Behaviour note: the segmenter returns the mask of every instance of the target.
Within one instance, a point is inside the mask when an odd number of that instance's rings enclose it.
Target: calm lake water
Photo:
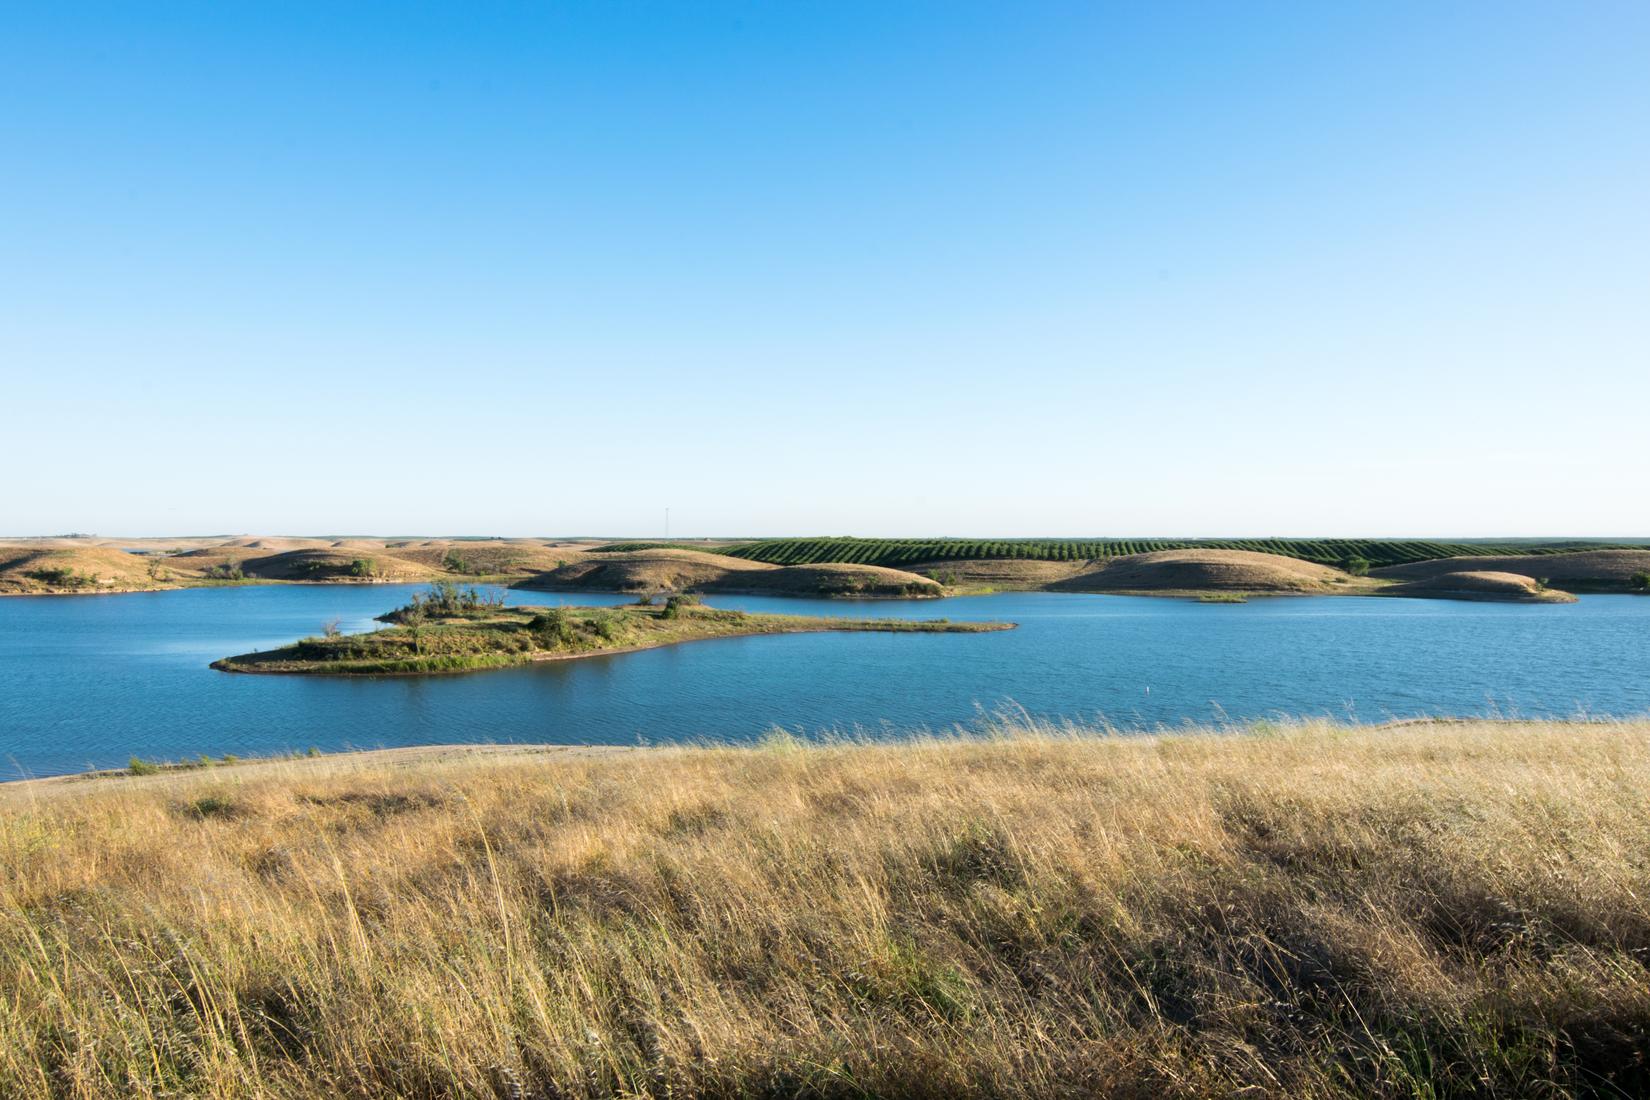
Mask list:
[[[718,640],[640,653],[446,677],[357,679],[231,675],[207,668],[218,657],[287,643],[338,617],[346,629],[371,630],[373,616],[405,602],[416,586],[272,586],[92,597],[0,599],[0,775],[12,778],[124,764],[131,755],[160,758],[454,742],[638,743],[690,739],[749,740],[778,725],[801,732],[947,728],[1011,706],[1041,717],[1108,721],[1129,729],[1293,715],[1326,715],[1363,722],[1418,715],[1628,716],[1650,712],[1650,598],[1586,596],[1578,604],[1546,606],[1341,598],[1289,598],[1230,605],[1099,595],[1028,593],[929,601],[857,602],[714,597],[712,605],[762,611],[1017,621],[1016,631],[976,635],[821,634]],[[622,603],[625,597],[509,592],[510,603]]]

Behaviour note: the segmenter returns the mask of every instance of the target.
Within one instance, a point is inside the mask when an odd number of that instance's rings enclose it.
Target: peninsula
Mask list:
[[[380,618],[392,625],[366,634],[333,633],[307,638],[281,648],[220,659],[210,666],[223,672],[370,675],[420,675],[473,670],[638,651],[705,639],[808,632],[977,633],[1012,629],[1015,623],[849,618],[749,613],[703,606],[695,597],[678,595],[659,601],[646,596],[637,604],[618,607],[507,607],[445,581],[432,586],[430,594]]]

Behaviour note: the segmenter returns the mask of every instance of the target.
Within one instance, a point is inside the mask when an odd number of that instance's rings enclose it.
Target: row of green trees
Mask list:
[[[1366,572],[1371,568],[1449,557],[1562,552],[1572,545],[1450,543],[1425,540],[1277,539],[1215,539],[1193,540],[1139,539],[1049,540],[1028,539],[986,540],[949,539],[927,540],[839,538],[765,540],[728,548],[720,552],[734,557],[783,565],[840,562],[898,567],[921,562],[984,559],[1082,561],[1168,550],[1204,548],[1262,552]]]

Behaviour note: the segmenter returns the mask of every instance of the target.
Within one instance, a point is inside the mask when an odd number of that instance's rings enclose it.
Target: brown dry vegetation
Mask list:
[[[938,583],[913,573],[867,565],[821,565],[782,567],[693,550],[661,549],[600,554],[589,554],[590,544],[550,544],[540,540],[308,540],[273,538],[235,538],[177,548],[163,556],[128,554],[118,548],[71,543],[66,548],[41,546],[64,540],[32,540],[29,545],[0,546],[0,593],[115,591],[186,586],[230,575],[247,581],[316,582],[416,582],[444,576],[506,580],[541,589],[635,592],[750,592],[779,595],[903,596],[943,594]],[[30,574],[34,557],[51,554],[56,565],[73,560],[99,577],[100,585],[53,586]],[[160,579],[150,575],[149,561],[159,562]],[[367,573],[357,573],[357,561],[367,564]]]
[[[586,555],[524,583],[520,587],[553,590],[594,590],[628,592],[748,592],[778,595],[834,595],[879,596],[941,595],[943,590],[934,580],[914,573],[874,566],[839,564],[803,566],[779,566],[690,550],[653,549]]]
[[[1419,580],[1457,572],[1496,572],[1517,574],[1530,578],[1544,578],[1553,586],[1578,590],[1597,589],[1627,590],[1634,574],[1650,570],[1650,549],[1619,549],[1533,555],[1460,558],[1446,558],[1374,570],[1371,575],[1392,580]]]
[[[1337,569],[1283,556],[1245,551],[1193,549],[1154,552],[1093,561],[1061,561],[994,559],[929,562],[912,568],[957,588],[1016,589],[1105,592],[1313,592],[1362,591],[1370,586]]]
[[[830,596],[895,596],[906,597],[943,595],[942,587],[931,579],[908,571],[870,565],[850,564],[787,565],[762,574],[741,573],[729,577],[724,583],[730,589],[737,587],[764,594],[789,595],[812,593]]]
[[[66,536],[0,537],[0,547],[9,548],[25,547],[37,549],[70,549],[88,547],[102,547],[118,549],[138,549],[147,552],[161,552],[166,553],[222,545],[233,540],[228,536],[136,537],[115,538],[89,535]]]
[[[1354,730],[1312,725],[1231,736],[1099,738],[1042,730],[983,740],[805,748],[781,738],[754,749],[682,749],[580,757],[507,750],[467,756],[365,756],[0,788],[0,1093],[9,1097],[1092,1096],[1626,1096],[1650,1091],[1650,816],[1650,722],[1603,725],[1465,723]]]
[[[911,570],[933,578],[951,587],[963,590],[974,589],[1031,590],[1052,587],[1092,567],[1089,562],[1003,559],[961,559],[926,562],[912,565]]]
[[[270,580],[329,580],[349,578],[355,562],[367,562],[371,572],[366,579],[399,582],[413,582],[430,579],[439,575],[438,571],[416,562],[359,547],[338,549],[303,549],[243,558],[239,564],[249,577]]]
[[[413,582],[431,579],[439,575],[438,571],[374,548],[336,548],[330,545],[277,551],[251,545],[227,544],[183,552],[160,559],[170,576],[180,584],[197,583],[216,569],[231,568],[239,570],[247,580],[280,581],[380,581]],[[367,576],[351,575],[357,561],[367,562],[371,569]]]
[[[1432,598],[1562,603],[1575,601],[1575,597],[1565,592],[1543,587],[1530,577],[1512,573],[1485,571],[1443,573],[1376,589],[1380,595]]]
[[[130,591],[166,586],[150,574],[149,558],[113,548],[81,546],[66,548],[0,547],[0,593]]]
[[[1282,556],[1247,551],[1198,549],[1153,552],[1110,559],[1049,587],[1081,591],[1141,591],[1164,590],[1268,592],[1330,592],[1352,583],[1352,578],[1341,570]]]
[[[421,564],[433,570],[448,571],[453,564],[462,564],[462,573],[497,576],[527,576],[552,570],[579,555],[564,548],[553,548],[535,540],[451,541],[428,540],[412,545],[400,545],[388,548],[388,552],[400,559]]]
[[[0,541],[0,594],[64,592],[129,591],[195,585],[237,573],[247,581],[384,582],[416,582],[447,575],[465,577],[518,578],[536,575],[581,555],[575,550],[537,540],[448,540],[314,539],[279,537],[224,538],[167,540],[39,539]],[[33,575],[42,568],[68,568],[85,577],[96,577],[95,583],[54,584]],[[140,554],[126,553],[123,546],[144,551]],[[368,565],[363,574],[356,562]]]
[[[973,589],[1033,589],[1185,595],[1205,592],[1375,594],[1390,582],[1427,582],[1447,573],[1506,573],[1547,580],[1554,589],[1613,591],[1630,589],[1634,574],[1650,571],[1650,550],[1600,550],[1502,557],[1448,558],[1373,571],[1373,579],[1353,577],[1338,569],[1275,554],[1207,549],[1161,551],[1097,561],[975,560],[917,563],[906,570],[859,564],[772,565],[699,550],[665,547],[591,554],[602,544],[590,541],[238,537],[115,540],[86,537],[0,540],[0,593],[127,591],[198,584],[213,579],[212,570],[238,570],[251,581],[418,581],[440,576],[485,577],[535,588],[632,592],[706,591],[808,596],[926,596]],[[57,587],[8,564],[45,551],[86,555],[80,573],[97,581]],[[1528,594],[1508,586],[1483,585],[1467,590],[1476,599],[1526,599]],[[1426,598],[1460,596],[1462,592],[1424,583],[1384,592]],[[353,572],[354,562],[365,559],[373,566],[368,577]],[[158,577],[149,573],[150,556],[164,552]],[[126,546],[146,551],[142,556],[121,553]]]
[[[304,549],[324,549],[335,545],[331,540],[271,536],[230,540],[226,545],[261,551],[268,553]]]
[[[582,555],[563,566],[547,571],[527,586],[537,588],[565,588],[630,592],[682,591],[699,588],[734,574],[772,572],[780,567],[693,551],[657,549],[642,551]]]

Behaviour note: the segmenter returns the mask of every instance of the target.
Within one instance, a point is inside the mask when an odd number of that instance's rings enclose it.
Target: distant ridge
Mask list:
[[[1520,556],[1611,549],[1638,549],[1650,543],[1646,540],[1530,539],[1432,541],[1426,540],[1268,538],[1259,539],[893,539],[828,537],[759,540],[720,548],[696,547],[743,559],[783,565],[839,562],[897,567],[954,560],[1002,560],[1083,561],[1176,550],[1230,550],[1277,555],[1334,567],[1361,560],[1373,568],[1455,557]]]

